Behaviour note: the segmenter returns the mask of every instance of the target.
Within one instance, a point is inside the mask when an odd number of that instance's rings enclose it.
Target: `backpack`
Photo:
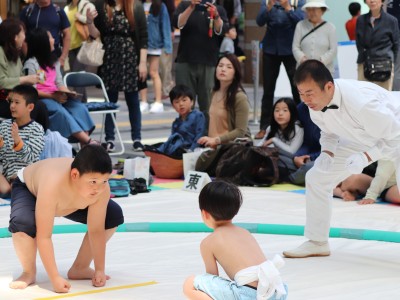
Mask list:
[[[111,178],[108,180],[110,187],[110,193],[115,197],[125,197],[129,196],[130,192],[131,192],[131,188],[129,183],[128,180],[127,180],[123,178],[119,179],[115,178]]]
[[[259,147],[243,144],[234,144],[219,158],[216,170],[216,177],[222,179],[227,180],[237,185],[246,186],[271,186],[279,181],[279,171],[278,167],[279,153],[278,149],[274,147]]]

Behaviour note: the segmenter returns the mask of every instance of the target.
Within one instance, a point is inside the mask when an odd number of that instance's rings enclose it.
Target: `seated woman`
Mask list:
[[[202,137],[198,140],[198,144],[215,149],[219,145],[231,142],[238,138],[246,138],[251,139],[251,135],[248,126],[249,102],[241,83],[242,76],[240,64],[236,56],[232,54],[226,54],[220,58],[217,64],[214,80],[215,82],[213,90],[209,113],[210,118],[209,122],[208,135]]]
[[[11,114],[9,102],[6,100],[8,95],[9,91],[19,84],[23,84],[32,85],[37,83],[40,77],[36,74],[28,75],[24,76],[22,70],[22,63],[20,57],[21,49],[25,39],[25,29],[22,22],[13,18],[9,18],[0,24],[0,117],[7,119],[12,117]],[[41,124],[46,131],[48,124],[48,115],[46,107],[43,103],[37,103],[31,114],[31,118]]]
[[[219,58],[216,69],[214,79],[215,80],[209,112],[210,119],[208,129],[208,135],[200,138],[197,143],[205,147],[209,147],[213,149],[212,153],[206,153],[202,154],[196,164],[196,170],[207,172],[212,176],[214,176],[216,164],[223,151],[220,146],[239,139],[245,139],[251,142],[251,134],[248,128],[249,102],[241,83],[242,76],[240,64],[236,56],[232,54],[226,54]]]
[[[49,126],[50,130],[60,132],[61,135],[67,138],[74,138],[79,141],[81,145],[92,143],[100,143],[91,139],[89,135],[94,129],[95,125],[89,114],[86,106],[74,97],[75,93],[69,90],[63,85],[59,62],[52,52],[54,48],[54,40],[50,33],[42,28],[35,28],[29,32],[27,39],[28,50],[27,57],[24,68],[30,74],[40,74],[40,80],[36,85],[41,101],[45,103],[49,113]]]

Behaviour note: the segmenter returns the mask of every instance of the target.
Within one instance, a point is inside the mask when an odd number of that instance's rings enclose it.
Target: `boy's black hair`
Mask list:
[[[31,104],[36,104],[39,98],[37,90],[33,87],[34,86],[21,84],[14,87],[11,92],[22,96],[26,103],[26,105]]]
[[[353,17],[358,15],[358,14],[361,10],[361,5],[357,2],[353,2],[349,4],[348,9],[350,13]]]
[[[200,210],[205,210],[213,217],[215,221],[223,221],[232,220],[233,218],[238,212],[242,204],[242,195],[240,191],[237,186],[231,183],[223,181],[215,181],[207,184],[201,191],[199,195],[199,204]]]
[[[189,97],[193,102],[194,98],[194,94],[191,88],[187,87],[188,86],[181,84],[179,84],[174,87],[171,90],[169,94],[170,100],[172,105],[174,99],[177,99],[183,97]]]
[[[321,90],[323,90],[327,82],[331,82],[333,83],[334,81],[331,73],[323,63],[318,60],[310,59],[300,64],[295,73],[293,80],[296,85],[297,85],[311,79],[317,83]]]
[[[73,161],[71,165],[71,169],[75,168],[79,171],[80,175],[88,173],[97,173],[106,174],[112,172],[112,164],[110,156],[107,152],[102,146],[89,144],[85,146],[78,152]]]

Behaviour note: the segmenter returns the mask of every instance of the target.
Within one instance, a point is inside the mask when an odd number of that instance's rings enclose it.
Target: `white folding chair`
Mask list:
[[[101,78],[97,75],[93,73],[83,71],[81,72],[73,72],[67,73],[64,77],[64,85],[69,88],[97,86],[100,86],[103,94],[104,101],[99,103],[110,103],[104,84]],[[114,114],[120,111],[118,108],[110,108],[112,109],[106,107],[94,110],[88,105],[89,112],[92,114],[102,114],[102,126],[101,130],[100,141],[102,140],[106,114],[110,114],[110,115],[115,126],[115,129],[118,141],[120,144],[120,151],[110,153],[110,155],[119,155],[125,153],[125,147]],[[90,102],[90,98],[88,96],[88,103]]]

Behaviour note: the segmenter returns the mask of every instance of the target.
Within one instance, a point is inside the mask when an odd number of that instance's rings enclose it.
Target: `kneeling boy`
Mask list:
[[[282,257],[276,256],[273,261],[267,260],[256,240],[248,231],[233,224],[232,219],[237,214],[242,203],[242,196],[240,190],[233,184],[221,181],[208,183],[201,191],[199,197],[199,205],[204,223],[215,231],[201,242],[200,248],[207,274],[189,277],[184,284],[184,293],[189,300],[201,299],[226,300],[249,299],[256,300],[283,300],[287,298],[287,289],[280,277],[277,267],[283,266]],[[231,280],[219,277],[217,262],[218,262]]]

